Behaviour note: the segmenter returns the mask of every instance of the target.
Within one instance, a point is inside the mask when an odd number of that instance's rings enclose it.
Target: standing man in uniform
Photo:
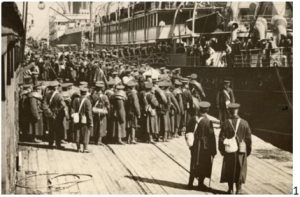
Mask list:
[[[221,122],[224,122],[228,117],[229,116],[228,111],[228,105],[235,102],[235,98],[233,92],[233,91],[230,87],[230,81],[228,80],[224,80],[224,84],[222,88],[218,91],[217,96],[217,108],[219,111],[219,118]]]
[[[209,110],[210,104],[211,103],[203,101],[199,103],[200,109],[197,109],[196,115],[191,119],[187,126],[187,132],[194,132],[194,140],[193,144],[190,148],[191,152],[191,157],[190,174],[188,186],[189,188],[193,187],[194,178],[198,178],[199,182],[198,183],[198,188],[202,191],[206,191],[209,189],[204,184],[205,178],[210,178],[212,169],[213,159],[217,152],[215,135],[214,134],[213,126],[212,122],[208,119],[207,114]]]
[[[75,113],[79,113],[79,119],[78,123],[74,123],[74,128],[76,135],[76,137],[77,151],[80,152],[80,145],[82,142],[83,146],[83,152],[85,153],[89,153],[88,147],[90,135],[90,132],[93,128],[92,107],[91,101],[87,98],[87,94],[88,90],[86,87],[81,87],[80,90],[80,97],[75,98],[72,104],[72,116],[74,119]]]
[[[64,100],[60,93],[57,90],[57,86],[60,84],[56,81],[52,81],[48,86],[49,92],[47,92],[44,98],[43,103],[43,107],[45,114],[48,119],[49,123],[49,147],[53,147],[54,140],[58,149],[64,148],[61,145],[61,141],[63,137],[64,131],[63,121],[65,116],[68,120],[69,116],[68,109]]]
[[[236,183],[236,194],[241,194],[242,184],[246,182],[247,168],[247,158],[251,153],[252,147],[251,130],[247,121],[239,117],[238,112],[240,104],[236,103],[230,103],[228,106],[229,114],[229,118],[222,124],[221,129],[219,136],[219,150],[223,158],[223,163],[221,175],[221,183],[227,182],[229,187],[228,192],[229,194],[233,194],[233,184]],[[236,143],[235,149],[233,143]]]
[[[128,90],[127,93],[127,97],[128,99],[126,103],[126,112],[127,124],[127,128],[128,132],[127,139],[128,144],[133,143],[131,144],[136,144],[136,140],[135,137],[136,131],[139,127],[138,120],[140,119],[141,115],[140,106],[138,96],[135,87],[138,84],[134,81],[132,80],[127,83]]]
[[[175,90],[174,88],[173,93],[178,103],[180,109],[180,113],[177,113],[176,115],[175,136],[176,137],[178,137],[178,133],[180,132],[180,134],[183,127],[184,109],[183,99],[181,85],[182,87],[182,82],[177,79],[176,78],[174,82]]]
[[[107,135],[107,116],[110,109],[110,103],[107,95],[104,94],[104,89],[105,85],[103,81],[99,81],[95,83],[96,89],[93,95],[94,96],[93,107],[94,132],[95,142],[96,145],[103,145],[102,139]]]

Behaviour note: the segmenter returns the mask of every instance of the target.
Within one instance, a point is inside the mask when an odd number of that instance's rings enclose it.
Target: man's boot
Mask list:
[[[132,129],[131,138],[131,142],[132,144],[136,144],[137,143],[135,139],[135,129]]]

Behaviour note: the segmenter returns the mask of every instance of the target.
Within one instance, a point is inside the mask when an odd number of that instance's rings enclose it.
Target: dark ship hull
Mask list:
[[[234,91],[236,102],[241,103],[240,116],[248,120],[254,134],[271,143],[292,152],[293,120],[292,102],[293,96],[293,71],[292,67],[268,67],[264,68],[260,67],[254,68],[231,68],[201,67],[184,67],[181,74],[185,75],[197,72],[199,80],[204,88],[207,98],[205,99],[212,103],[211,113],[218,118],[218,112],[216,108],[216,98],[217,92],[224,79],[230,79],[232,82],[232,87]]]

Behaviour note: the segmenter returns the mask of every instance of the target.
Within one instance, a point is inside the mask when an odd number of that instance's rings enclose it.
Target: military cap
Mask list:
[[[24,84],[23,87],[23,89],[31,88],[32,85],[30,84]]]
[[[84,87],[85,86],[80,86],[80,92],[83,93],[87,93],[88,92],[88,88]]]
[[[129,73],[132,71],[130,68],[127,68],[124,72],[128,74]]]
[[[152,78],[152,82],[158,82],[158,78]]]
[[[115,85],[115,81],[113,80],[109,80],[107,83],[108,86],[111,86]]]
[[[182,70],[179,68],[175,68],[177,69],[173,69],[173,72],[176,72]]]
[[[139,71],[141,73],[145,72],[145,69],[144,68],[140,68]]]
[[[97,81],[95,85],[97,87],[104,87],[105,85],[103,81]]]
[[[239,103],[230,103],[229,105],[228,103],[228,108],[231,109],[237,109],[241,106],[240,105]]]
[[[119,73],[117,71],[113,71],[112,73],[113,75],[117,75]]]
[[[161,81],[161,83],[160,81],[158,85],[161,87],[168,87],[170,84],[166,81]]]
[[[130,80],[126,85],[129,87],[132,87],[137,85],[135,81],[134,80]]]
[[[73,85],[73,83],[64,83],[62,84],[61,85],[62,88],[67,88]]]
[[[175,86],[176,85],[182,85],[182,82],[177,79],[174,81]]]
[[[147,89],[151,89],[153,86],[154,85],[150,82],[146,82],[145,85],[146,90]]]
[[[230,82],[230,80],[224,80],[224,84],[229,84]]]
[[[120,84],[119,83],[116,87],[116,89],[121,90],[125,88],[124,85]]]
[[[80,83],[80,85],[87,86],[88,84],[88,82],[84,81],[80,81],[79,85]]]
[[[212,105],[208,102],[206,101],[201,101],[199,104],[199,107],[202,108],[208,108]]]
[[[160,70],[165,70],[167,68],[165,67],[161,67]]]
[[[190,78],[196,80],[198,78],[197,74],[193,73],[193,75],[192,73],[190,77],[192,77]]]
[[[57,81],[53,81],[49,82],[48,86],[51,87],[55,87],[59,85],[59,82]]]
[[[188,83],[189,81],[189,79],[187,78],[181,78],[181,82],[184,83]]]

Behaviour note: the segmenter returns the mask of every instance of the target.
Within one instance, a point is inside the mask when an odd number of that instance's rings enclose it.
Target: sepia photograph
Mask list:
[[[1,5],[1,146],[1,194],[23,195],[42,194],[48,195],[119,194],[150,195],[155,194],[215,195],[222,194],[236,195],[247,194],[255,195],[264,194],[298,194],[294,171],[296,166],[293,157],[293,69],[293,1],[287,1],[218,1],[31,1],[1,2]]]

